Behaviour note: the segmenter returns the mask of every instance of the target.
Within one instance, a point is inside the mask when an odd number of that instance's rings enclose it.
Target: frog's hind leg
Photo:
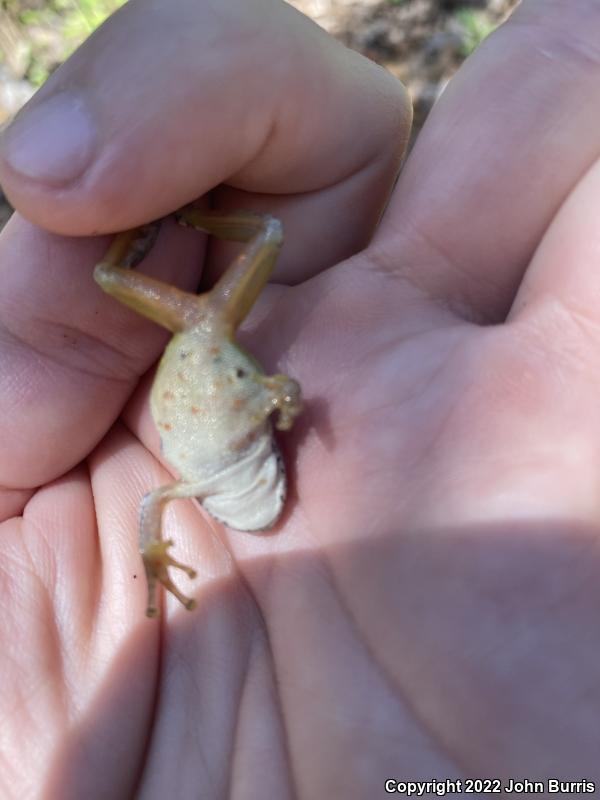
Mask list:
[[[160,221],[117,234],[102,260],[94,269],[94,278],[103,290],[134,310],[175,333],[185,329],[196,322],[202,313],[201,303],[196,295],[189,294],[131,269],[141,262],[153,246],[158,234]]]
[[[282,224],[272,216],[249,211],[221,212],[205,211],[189,206],[176,213],[177,220],[181,223],[209,233],[219,238],[249,243],[212,289],[205,296],[209,307],[229,326],[230,338],[249,311],[271,274],[283,241]],[[291,428],[295,419],[302,410],[301,388],[296,381],[284,374],[258,377],[265,387],[265,417],[276,411],[278,412],[277,429],[286,430]]]
[[[161,219],[136,228],[127,230],[116,235],[105,255],[103,262],[110,265],[126,268],[134,268],[142,261],[154,246],[160,231]]]
[[[142,501],[140,511],[140,550],[143,558],[148,584],[148,603],[146,613],[148,617],[155,617],[158,613],[156,598],[156,587],[159,582],[170,592],[190,611],[195,605],[195,601],[182,593],[171,580],[168,571],[169,567],[180,569],[191,578],[196,577],[196,570],[179,562],[170,556],[167,551],[173,544],[172,540],[162,540],[162,516],[165,506],[169,501],[180,498],[201,498],[203,487],[200,483],[188,483],[180,481],[159,488],[147,494]]]
[[[283,242],[283,230],[280,221],[270,215],[247,211],[221,212],[202,211],[191,206],[176,212],[176,219],[181,223],[211,234],[218,238],[249,243],[206,296],[209,305],[231,329],[232,335],[247,315],[271,275]]]

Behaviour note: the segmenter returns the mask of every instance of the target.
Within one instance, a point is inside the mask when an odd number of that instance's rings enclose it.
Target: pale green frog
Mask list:
[[[223,213],[202,211],[191,206],[176,213],[177,221],[220,238],[244,242],[248,245],[208,293],[192,295],[132,270],[152,247],[159,227],[157,223],[121,233],[115,238],[103,261],[95,267],[94,278],[106,292],[174,333],[163,354],[151,391],[151,411],[161,437],[161,451],[166,461],[179,473],[179,480],[150,492],[142,500],[140,518],[140,546],[148,582],[148,616],[157,616],[156,586],[158,581],[190,610],[195,602],[181,593],[168,575],[168,567],[180,568],[193,578],[196,571],[172,558],[167,551],[173,542],[161,539],[162,513],[166,503],[177,498],[197,498],[213,517],[236,530],[257,531],[272,527],[280,515],[285,501],[286,481],[284,468],[272,431],[270,415],[277,411],[276,428],[287,431],[302,408],[299,383],[284,375],[266,376],[256,361],[235,343],[235,332],[251,308],[271,274],[283,240],[281,223],[271,216],[248,212]]]

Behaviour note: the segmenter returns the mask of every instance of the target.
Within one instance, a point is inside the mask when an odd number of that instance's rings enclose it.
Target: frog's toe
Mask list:
[[[161,582],[165,589],[175,596],[184,607],[188,610],[192,610],[197,605],[194,599],[188,597],[181,592],[167,575],[161,580]]]
[[[173,545],[172,540],[151,542],[142,553],[148,584],[148,603],[146,613],[148,617],[156,617],[158,613],[158,607],[156,601],[156,586],[158,582],[182,603],[186,609],[190,610],[194,608],[196,604],[195,600],[184,595],[172,581],[168,572],[169,567],[180,569],[186,573],[191,579],[198,575],[194,569],[178,561],[168,554],[167,549]]]

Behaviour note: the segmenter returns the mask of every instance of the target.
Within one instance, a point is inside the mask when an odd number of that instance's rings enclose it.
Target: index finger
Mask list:
[[[308,19],[280,0],[231,0],[200,4],[187,0],[132,0],[106,23],[39,91],[4,135],[0,150],[0,181],[14,206],[27,218],[54,233],[88,235],[125,229],[164,215],[222,184],[242,192],[247,208],[267,203],[271,212],[282,215],[288,232],[297,224],[302,232],[301,255],[316,252],[331,263],[361,247],[376,223],[397,174],[410,124],[410,105],[401,84],[384,70],[336,42]],[[302,221],[310,216],[310,232]],[[288,260],[298,260],[288,249]]]

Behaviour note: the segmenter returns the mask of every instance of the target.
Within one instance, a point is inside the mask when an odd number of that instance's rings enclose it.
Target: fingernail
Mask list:
[[[82,175],[91,162],[96,143],[96,133],[88,110],[82,97],[67,91],[62,91],[19,114],[3,135],[0,150],[3,160],[16,172],[30,179],[55,186],[64,186]]]

